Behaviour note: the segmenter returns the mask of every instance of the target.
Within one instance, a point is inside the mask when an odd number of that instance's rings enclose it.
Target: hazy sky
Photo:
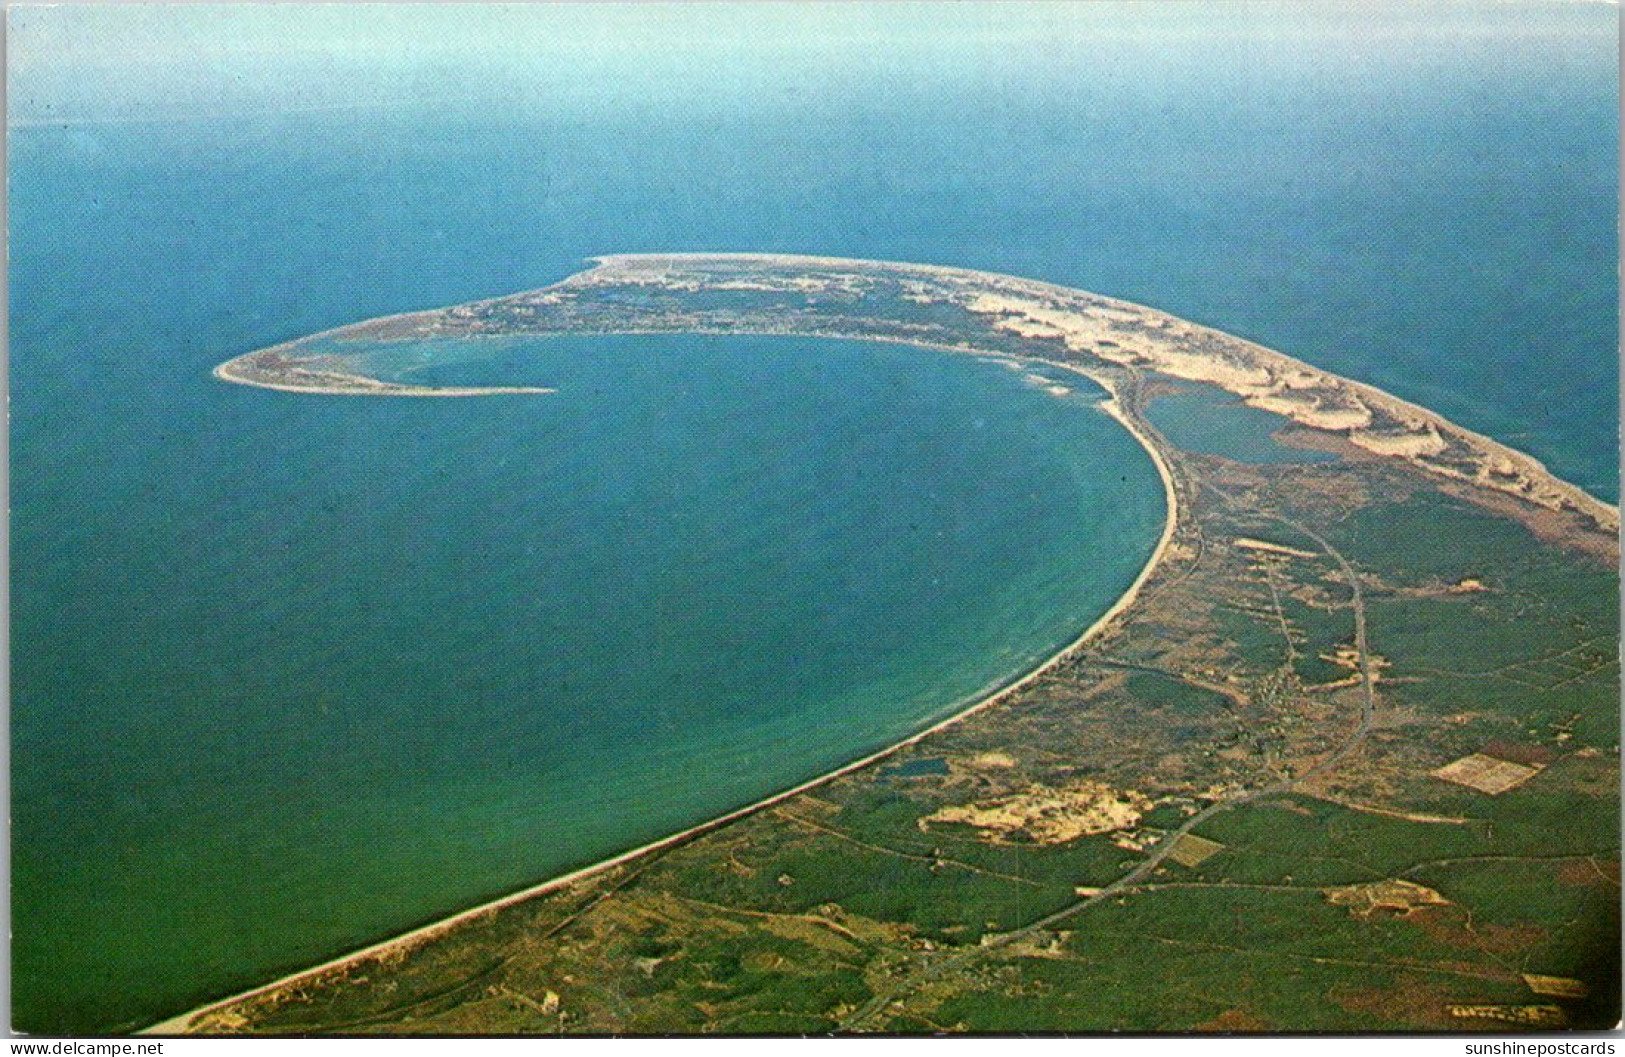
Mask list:
[[[166,119],[239,111],[368,106],[447,96],[498,101],[545,94],[561,108],[646,96],[677,100],[751,94],[783,84],[831,93],[892,81],[1016,79],[1076,63],[1117,65],[1149,81],[1199,77],[1206,66],[1257,69],[1260,76],[1337,79],[1359,69],[1396,64],[1476,65],[1489,77],[1540,71],[1614,77],[1618,9],[1610,5],[1567,3],[1305,5],[1282,3],[864,3],[674,3],[503,5],[74,5],[9,9],[9,109],[12,122]]]

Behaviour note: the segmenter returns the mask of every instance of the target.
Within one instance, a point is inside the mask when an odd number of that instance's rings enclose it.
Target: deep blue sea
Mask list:
[[[222,359],[345,322],[543,286],[612,251],[761,250],[923,261],[1022,274],[1148,303],[1388,389],[1525,450],[1603,497],[1617,497],[1617,11],[1606,5],[1400,7],[962,4],[344,9],[340,6],[12,8],[9,47],[14,1023],[31,1031],[131,1028],[711,816],[913,731],[1076,636],[1129,584],[1157,538],[1164,504],[1151,462],[1080,386],[1060,400],[991,363],[892,347],[792,339],[537,339],[510,351],[552,396],[423,401],[307,397],[224,385],[208,374]]]

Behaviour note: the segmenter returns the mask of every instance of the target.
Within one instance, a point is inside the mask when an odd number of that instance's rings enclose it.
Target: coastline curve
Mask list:
[[[431,387],[373,378],[345,350],[364,351],[367,342],[527,333],[773,333],[886,341],[943,351],[1022,358],[1079,373],[1105,388],[1109,397],[1101,406],[1148,452],[1163,484],[1167,513],[1157,545],[1126,592],[1079,636],[1035,667],[948,717],[862,758],[676,833],[336,958],[161,1021],[139,1033],[173,1036],[205,1025],[208,1015],[247,999],[421,944],[467,923],[658,851],[671,849],[886,758],[1009,698],[1088,645],[1133,605],[1166,556],[1184,517],[1177,480],[1161,440],[1131,406],[1124,383],[1155,375],[1210,383],[1306,428],[1337,435],[1365,457],[1400,459],[1431,475],[1502,493],[1546,509],[1571,512],[1610,532],[1618,531],[1618,509],[1555,477],[1535,458],[1465,429],[1417,405],[1238,338],[1138,305],[1047,283],[946,267],[819,257],[722,253],[606,256],[553,286],[450,308],[380,317],[237,357],[215,368],[215,377],[238,384],[325,395],[466,396],[551,393],[544,387]],[[845,292],[863,308],[868,283],[885,284],[886,293],[953,307],[974,329],[938,331],[899,317],[883,321],[838,311],[804,312],[802,302]],[[727,309],[682,309],[683,295],[784,295],[778,311],[727,318]],[[608,313],[593,297],[606,290],[646,293],[644,300]]]

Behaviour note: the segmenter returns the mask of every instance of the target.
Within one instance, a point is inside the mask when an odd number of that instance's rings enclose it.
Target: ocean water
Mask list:
[[[227,357],[356,319],[539,287],[601,252],[777,250],[936,262],[1035,276],[1152,304],[1389,389],[1530,452],[1602,496],[1617,496],[1617,11],[1604,5],[1413,8],[1000,4],[365,10],[336,7],[13,9],[9,14],[14,1022],[25,1030],[132,1027],[708,816],[914,729],[1083,629],[1132,579],[1161,524],[1161,490],[1145,454],[1082,394],[1061,401],[977,360],[835,342],[669,339],[533,343],[505,367],[562,390],[548,397],[410,401],[301,397],[220,384],[208,372]]]

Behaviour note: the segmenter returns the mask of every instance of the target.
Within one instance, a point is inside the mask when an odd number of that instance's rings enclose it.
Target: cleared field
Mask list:
[[[1539,769],[1475,752],[1432,772],[1436,777],[1492,795],[1503,793],[1529,780],[1539,773]]]

